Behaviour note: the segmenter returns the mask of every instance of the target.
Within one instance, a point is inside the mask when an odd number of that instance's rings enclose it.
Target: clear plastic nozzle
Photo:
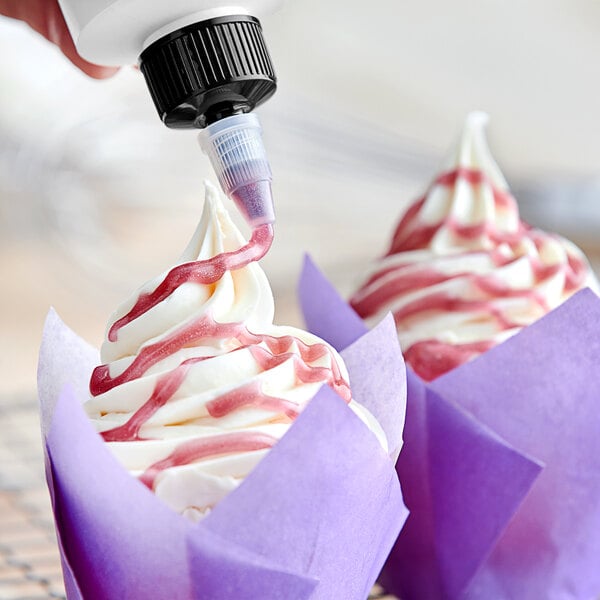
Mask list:
[[[271,188],[272,175],[261,136],[261,129],[257,116],[251,113],[247,113],[224,118],[209,125],[200,134],[199,139],[202,149],[209,157],[223,190],[236,204],[250,225],[254,227],[262,224],[274,222],[275,218]]]

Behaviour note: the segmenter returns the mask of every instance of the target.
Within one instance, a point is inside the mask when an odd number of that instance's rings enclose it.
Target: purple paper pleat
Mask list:
[[[55,521],[55,527],[57,542],[61,563],[64,585],[67,596],[70,600],[82,600],[82,595],[78,585],[72,568],[66,556],[62,539],[62,533]],[[54,483],[51,465],[46,445],[44,443],[44,456],[46,480],[49,491],[52,510],[55,514],[57,509],[54,489]]]
[[[406,373],[393,319],[390,313],[375,329],[366,333],[340,352],[348,369],[352,373],[351,384],[353,398],[369,410],[382,425],[387,438],[390,455],[396,459],[402,445],[402,435],[406,410]]]
[[[262,556],[276,557],[282,568],[319,579],[321,583],[311,598],[327,600],[334,598],[365,599],[378,574],[378,568],[385,560],[406,517],[402,504],[399,485],[388,458],[373,435],[330,388],[325,386],[311,402],[290,430],[235,492],[219,503],[206,521],[206,526],[216,532],[225,532],[230,540]],[[389,524],[396,533],[392,535],[386,529]],[[394,514],[400,506],[401,515]]]
[[[92,370],[100,361],[99,352],[64,325],[54,309],[50,309],[45,322],[38,363],[38,371],[37,375],[39,390],[40,414],[41,427],[43,436],[47,436],[56,404],[65,386],[69,386],[78,398],[86,398],[89,393],[89,381]]]
[[[432,387],[447,398],[460,404],[514,446],[545,463],[545,468],[473,584],[468,599],[513,598],[532,600],[543,598],[572,598],[586,600],[597,597],[600,592],[600,456],[600,300],[591,290],[582,290],[560,307],[490,352],[433,382]]]
[[[489,553],[539,473],[540,466],[518,452],[463,410],[434,393],[415,375],[409,371],[408,403],[404,446],[397,466],[410,516],[382,573],[381,581],[387,589],[405,598],[423,599],[458,598]]]
[[[397,466],[403,492],[410,514],[380,578],[383,585],[406,600],[466,599],[471,600],[530,600],[568,598],[588,600],[600,594],[600,570],[596,567],[600,549],[600,377],[600,301],[590,290],[580,292],[559,308],[498,347],[427,385],[409,370],[404,445]],[[309,328],[341,348],[359,329],[357,316],[314,265],[307,260],[299,291]],[[347,332],[340,337],[331,327]]]
[[[390,590],[404,598],[458,598],[489,553],[539,473],[541,467],[517,451],[466,412],[433,392],[413,373],[409,372],[409,400],[404,448],[396,465],[410,515],[382,574],[382,583]]]
[[[193,596],[197,600],[207,600],[225,598],[233,598],[241,600],[254,600],[258,598],[290,598],[290,600],[308,600],[318,584],[317,580],[291,572],[285,571],[277,562],[270,564],[261,556],[247,551],[227,539],[216,535],[205,527],[200,527],[188,537]]]
[[[362,320],[348,304],[342,300],[337,292],[314,263],[308,254],[305,258],[298,287],[299,300],[306,325],[309,330],[327,341],[337,349],[341,350],[347,347],[367,332],[367,328]]]
[[[392,316],[388,315],[377,327],[370,331],[356,314],[340,297],[309,256],[305,256],[300,282],[298,287],[300,302],[308,329],[340,350],[346,364],[352,375],[351,384],[353,398],[370,410],[382,426],[387,436],[390,454],[396,458],[402,444],[402,433],[406,408],[406,371]],[[318,299],[312,294],[312,290],[319,290]]]
[[[191,525],[157,499],[116,462],[101,438],[95,431],[72,391],[66,390],[58,400],[47,439],[47,446],[52,468],[56,503],[55,516],[68,560],[84,598],[164,598],[183,599],[191,597],[190,582],[187,571],[186,535]]]

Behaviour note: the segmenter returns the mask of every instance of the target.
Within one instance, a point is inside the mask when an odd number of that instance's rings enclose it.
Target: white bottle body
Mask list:
[[[58,0],[78,51],[83,58],[96,64],[116,66],[136,63],[142,51],[150,44],[171,32],[196,22],[220,16],[246,14],[258,17],[273,11],[281,5],[284,0]]]

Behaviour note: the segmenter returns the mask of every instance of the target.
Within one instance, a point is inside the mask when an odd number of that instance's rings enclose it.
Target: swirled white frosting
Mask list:
[[[211,403],[237,390],[255,387],[270,398],[282,399],[301,411],[323,383],[328,383],[335,365],[347,382],[348,374],[339,355],[316,336],[296,328],[273,325],[273,297],[268,280],[258,263],[252,262],[243,268],[226,272],[215,284],[184,283],[158,304],[121,328],[115,341],[105,340],[100,357],[107,364],[110,377],[117,377],[129,367],[145,348],[162,342],[194,321],[206,317],[219,324],[238,324],[253,336],[291,337],[286,349],[273,351],[281,360],[266,369],[256,358],[261,351],[270,357],[273,350],[262,340],[248,346],[232,335],[207,337],[172,352],[167,352],[140,376],[90,398],[84,406],[99,432],[111,430],[128,422],[170,375],[188,361],[183,378],[168,401],[145,421],[136,440],[107,442],[117,459],[135,476],[139,476],[187,442],[234,432],[260,433],[279,440],[293,423],[288,413],[250,403],[218,417],[208,413]],[[175,510],[193,519],[199,518],[242,481],[269,449],[229,452],[161,470],[152,482],[153,492]],[[202,260],[239,249],[245,242],[223,207],[215,189],[207,184],[207,196],[201,221],[178,264]],[[144,285],[112,315],[108,329],[132,308],[140,296],[156,289],[165,278],[163,274]],[[387,452],[386,436],[376,420],[365,408],[350,399],[349,406],[373,432]],[[327,351],[316,358],[301,358],[301,346],[326,346]],[[296,371],[299,363],[320,374],[316,380],[303,382]]]
[[[577,290],[589,286],[598,293],[598,284],[583,253],[567,239],[529,227],[520,220],[517,204],[489,150],[484,131],[488,116],[479,112],[468,116],[460,141],[444,166],[442,174],[435,179],[423,197],[410,206],[396,229],[389,252],[373,266],[364,284],[351,299],[351,304],[360,315],[374,322],[390,311],[394,314],[400,341],[408,363],[425,379],[431,379],[498,344],[559,305]]]

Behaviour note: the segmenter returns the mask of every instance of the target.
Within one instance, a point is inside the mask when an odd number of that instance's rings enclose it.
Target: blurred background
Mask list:
[[[261,20],[279,77],[279,91],[259,112],[272,165],[278,217],[275,247],[263,263],[275,290],[278,322],[301,323],[295,300],[295,286],[304,251],[309,251],[344,294],[354,288],[368,262],[385,249],[394,225],[407,203],[426,187],[469,111],[480,108],[490,114],[489,138],[492,150],[519,200],[524,218],[535,225],[565,234],[582,246],[596,265],[600,262],[600,7],[596,0],[533,0],[517,5],[496,0],[469,2],[379,0],[373,4],[335,0],[290,0],[278,13]],[[96,82],[79,73],[54,47],[20,23],[0,17],[0,400],[34,397],[36,360],[44,316],[52,305],[69,325],[95,346],[100,344],[109,313],[139,284],[171,265],[185,246],[203,207],[203,180],[213,175],[193,132],[169,131],[158,120],[140,72],[126,67],[112,80]]]

